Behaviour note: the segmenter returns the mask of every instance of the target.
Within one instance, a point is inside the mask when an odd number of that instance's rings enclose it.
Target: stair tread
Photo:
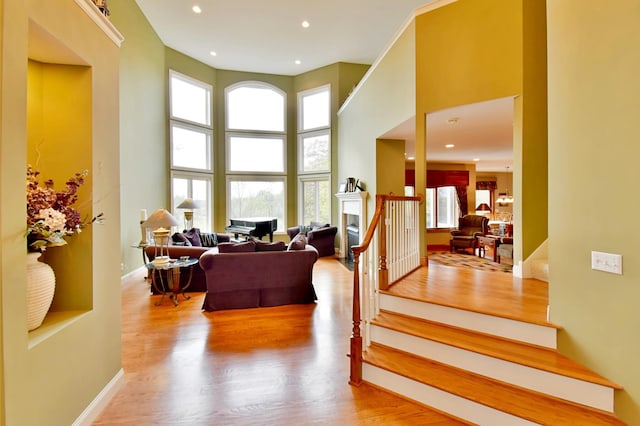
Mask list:
[[[555,350],[528,344],[431,321],[390,312],[382,311],[372,322],[372,324],[445,344],[503,360],[588,382],[617,389],[622,389],[622,387],[561,354]]]
[[[624,424],[612,413],[579,405],[546,395],[524,389],[434,361],[374,343],[363,354],[363,362],[367,363],[436,388],[527,420],[542,424],[619,425]]]
[[[380,293],[403,298],[509,319],[559,329],[563,328],[548,321],[547,317],[548,295],[548,283],[543,281],[513,277],[512,275],[498,272],[487,272],[467,271],[462,268],[453,268],[435,264],[428,267],[422,267],[411,273],[385,291],[380,289]]]

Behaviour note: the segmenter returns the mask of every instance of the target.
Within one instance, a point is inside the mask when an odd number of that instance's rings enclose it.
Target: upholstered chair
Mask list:
[[[308,244],[316,248],[320,256],[330,256],[335,254],[335,237],[337,233],[337,227],[331,225],[327,223],[316,222],[312,221],[309,226],[299,227],[293,227],[286,229],[291,240],[300,232],[306,232]]]
[[[477,241],[476,236],[481,235],[486,235],[488,231],[488,224],[489,220],[486,216],[478,215],[466,215],[459,219],[459,224],[457,229],[451,230],[450,249],[451,253],[452,251],[464,248],[472,248],[474,253],[477,246]]]

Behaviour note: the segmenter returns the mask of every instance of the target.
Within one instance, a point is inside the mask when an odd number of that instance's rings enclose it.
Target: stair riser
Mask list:
[[[363,379],[367,382],[428,406],[432,407],[467,421],[481,425],[522,426],[531,426],[537,424],[532,422],[525,420],[458,396],[390,372],[386,370],[364,363],[363,368]]]
[[[386,294],[380,294],[380,308],[385,310],[458,327],[478,332],[549,348],[556,349],[556,328],[549,327],[517,321],[445,306],[398,297]]]
[[[506,361],[430,340],[381,327],[372,324],[371,329],[371,337],[372,341],[410,353],[498,380],[581,404],[608,411],[613,411],[613,390],[604,386],[591,383]]]

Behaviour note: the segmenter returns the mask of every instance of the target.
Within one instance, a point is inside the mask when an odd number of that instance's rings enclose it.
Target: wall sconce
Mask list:
[[[169,260],[168,244],[172,226],[177,226],[179,221],[165,209],[158,209],[141,225],[145,227],[153,229],[154,243],[155,250],[153,264],[160,264],[167,263]]]
[[[185,198],[182,203],[180,203],[176,208],[182,209],[186,209],[184,212],[185,230],[189,230],[193,228],[193,210],[199,208],[199,205],[191,198]]]

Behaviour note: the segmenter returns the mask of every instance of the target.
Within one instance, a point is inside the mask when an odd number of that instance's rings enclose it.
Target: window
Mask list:
[[[331,208],[331,122],[330,85],[320,87],[298,93],[298,187],[299,218],[301,224],[307,224],[311,221],[330,223]]]
[[[286,103],[286,95],[276,87],[260,82],[243,82],[225,88],[226,110],[226,136],[227,210],[228,218],[275,217],[278,221],[278,232],[284,232],[286,221]]]
[[[194,199],[200,207],[194,211],[194,226],[204,230],[212,230],[213,169],[212,130],[212,87],[205,83],[171,70],[169,79],[170,147],[171,191],[172,211],[179,220],[183,220],[184,212],[176,207],[187,197]]]
[[[178,206],[186,198],[192,198],[199,208],[193,210],[193,227],[203,230],[213,229],[208,225],[212,223],[211,213],[212,209],[211,191],[212,185],[211,177],[192,173],[190,174],[178,172],[172,172],[172,206]],[[180,220],[184,220],[184,211],[180,209],[176,209],[176,217]],[[204,207],[209,205],[209,209]]]
[[[277,232],[283,232],[285,223],[285,191],[286,181],[285,177],[279,178],[246,178],[234,176],[228,176],[227,195],[228,214],[230,218],[257,218],[255,217],[277,218],[278,225]]]
[[[491,200],[491,191],[483,189],[484,190],[476,190],[475,192],[476,204],[476,208],[482,204],[486,204],[489,208],[493,208]],[[489,215],[491,211],[480,210],[476,210],[476,215]]]
[[[300,185],[299,192],[301,199],[301,204],[302,208],[301,219],[301,224],[308,224],[312,221],[327,223],[331,222],[330,212],[331,192],[331,185],[329,176],[309,176],[300,178]]]
[[[427,188],[426,195],[426,214],[427,228],[455,228],[458,222],[459,212],[460,212],[455,187],[451,186],[445,186],[447,187]]]

